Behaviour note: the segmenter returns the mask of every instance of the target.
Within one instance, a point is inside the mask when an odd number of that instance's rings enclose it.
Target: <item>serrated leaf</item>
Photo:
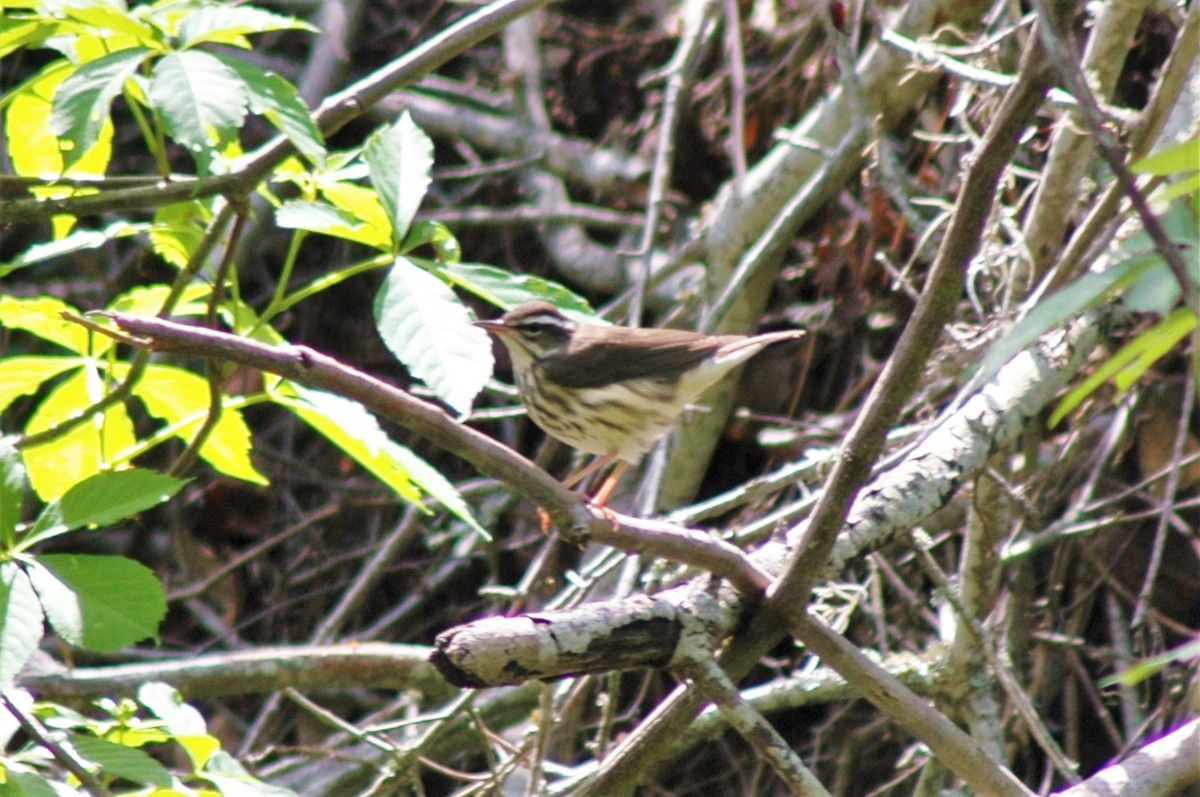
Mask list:
[[[294,412],[399,495],[404,500],[415,503],[421,500],[422,490],[487,540],[492,537],[477,521],[453,484],[438,471],[409,449],[393,441],[383,430],[376,419],[359,403],[327,392],[315,390],[287,382],[273,397],[276,402]]]
[[[508,310],[528,301],[538,299],[548,301],[565,312],[595,322],[595,312],[587,300],[558,283],[535,276],[513,273],[487,264],[457,263],[442,263],[437,266],[439,272],[444,275],[455,285],[498,307]]]
[[[110,525],[166,501],[188,482],[150,469],[130,469],[121,471],[98,473],[73,486],[60,498],[49,503],[40,515],[23,544],[28,546],[68,531],[85,527]]]
[[[43,634],[42,610],[26,572],[13,560],[0,561],[0,689],[7,689],[32,656]]]
[[[149,638],[157,641],[158,626],[166,612],[166,604],[161,585],[151,570],[137,562],[123,557],[74,554],[43,554],[34,563],[73,595],[73,600],[62,600],[60,591],[50,588],[56,602],[52,605],[46,601],[40,577],[33,579],[43,602],[47,617],[57,632],[72,644],[94,651],[113,651]],[[60,616],[64,624],[60,627]]]
[[[80,230],[57,240],[35,244],[13,259],[5,263],[0,263],[0,279],[18,269],[44,262],[70,254],[97,249],[108,244],[112,241],[148,232],[153,225],[142,223],[130,223],[122,220],[114,222],[101,230]]]
[[[65,155],[66,166],[70,167],[81,159],[99,140],[102,128],[108,120],[112,102],[123,90],[126,81],[131,78],[150,52],[144,48],[131,48],[106,55],[82,65],[59,86],[54,96],[50,127],[52,133],[72,145]]]
[[[107,308],[118,312],[136,315],[154,315],[162,311],[166,301],[173,291],[173,287],[163,284],[153,284],[133,288],[113,299]],[[208,311],[206,301],[211,294],[211,286],[203,283],[194,283],[184,288],[170,312],[172,316],[202,315]]]
[[[317,28],[308,23],[289,16],[285,16],[250,6],[235,6],[223,3],[219,4],[204,4],[183,18],[179,26],[179,36],[184,47],[192,47],[205,42],[220,43],[238,47],[249,48],[250,44],[244,37],[249,34],[283,30],[301,30],[317,32]]]
[[[12,545],[15,529],[20,521],[24,495],[26,491],[26,477],[20,454],[8,439],[0,438],[0,539],[3,543],[5,550]]]
[[[65,17],[82,23],[90,29],[101,31],[106,30],[129,38],[151,47],[162,46],[162,37],[154,27],[128,13],[123,4],[119,7],[106,3],[68,4],[64,3],[54,9]]]
[[[195,374],[173,366],[150,364],[146,369],[134,392],[150,413],[175,427],[174,434],[186,443],[190,443],[191,439],[209,413],[209,386],[207,380]],[[197,453],[220,473],[255,484],[268,485],[268,479],[255,468],[250,458],[252,446],[250,431],[240,410],[226,406]]]
[[[43,383],[52,379],[67,370],[78,367],[82,363],[79,359],[71,357],[28,356],[30,357],[11,357],[0,361],[0,412],[4,411],[18,397],[35,393],[40,389]]]
[[[260,68],[252,63],[228,55],[217,53],[217,57],[239,77],[247,88],[250,112],[261,115],[288,138],[298,150],[314,164],[320,164],[324,159],[326,152],[323,137],[311,115],[311,111],[300,96],[298,90],[289,81],[275,73]]]
[[[38,336],[47,341],[63,347],[78,355],[102,355],[113,344],[112,340],[104,336],[93,336],[85,327],[62,318],[63,313],[79,314],[76,308],[54,297],[46,296],[19,298],[8,295],[0,295],[0,324],[10,329],[18,329]]]
[[[397,257],[377,295],[375,305],[376,324],[386,345],[415,376],[425,382],[439,398],[462,416],[468,414],[474,399],[492,373],[493,361],[490,341],[482,330],[473,326],[469,312],[445,283],[404,257]]]
[[[248,102],[248,90],[242,80],[220,60],[211,54],[196,50],[169,53],[158,61],[152,72],[147,97],[162,115],[165,128],[170,136],[189,150],[202,172],[206,172],[213,153],[220,144],[235,137],[246,115]]]
[[[465,523],[486,541],[491,542],[493,538],[489,532],[480,525],[460,493],[450,480],[428,462],[403,446],[395,453],[415,482],[426,492],[454,516]]]
[[[55,93],[63,81],[74,72],[75,66],[66,61],[56,61],[49,65],[19,89],[13,97],[5,117],[8,151],[16,174],[41,178],[66,174],[72,176],[104,174],[110,159],[113,128],[111,121],[106,117],[100,127],[96,143],[73,159],[69,170],[63,158],[61,141],[51,130],[51,118]],[[66,186],[56,187],[56,194],[83,193]],[[0,266],[0,277],[10,270]]]
[[[98,765],[107,777],[117,776],[136,783],[157,785],[164,788],[172,786],[173,777],[165,767],[145,752],[101,738],[70,733],[67,740],[71,747],[85,759]]]
[[[373,189],[345,182],[323,182],[320,186],[320,193],[323,198],[335,207],[349,215],[365,226],[362,232],[364,236],[363,242],[390,253],[392,246],[392,227],[386,211],[377,192]]]
[[[48,502],[63,495],[70,488],[87,477],[113,466],[121,454],[135,445],[136,441],[132,422],[123,405],[117,404],[108,408],[102,413],[95,413],[85,422],[51,441],[23,449],[23,455],[31,485],[41,499]],[[98,375],[90,367],[70,376],[54,389],[38,407],[26,427],[26,432],[30,434],[46,430],[75,415],[98,400],[106,390]]]
[[[292,383],[285,383],[271,396],[275,402],[293,412],[393,490],[403,499],[411,503],[420,502],[421,494],[415,486],[402,458],[395,453],[401,447],[388,437],[375,418],[358,402],[323,391],[311,389]]]
[[[372,182],[388,215],[392,228],[392,241],[398,250],[405,237],[428,187],[433,163],[433,141],[415,124],[407,110],[394,124],[379,129],[370,136],[364,146],[363,155],[368,165]]]
[[[290,200],[283,203],[276,211],[276,224],[283,229],[299,229],[352,241],[376,248],[386,248],[389,242],[386,235],[381,235],[380,231],[350,213],[324,202],[305,200]]]

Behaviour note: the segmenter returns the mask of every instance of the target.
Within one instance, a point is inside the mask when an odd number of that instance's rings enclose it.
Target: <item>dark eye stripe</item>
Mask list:
[[[565,328],[561,323],[552,321],[543,322],[541,321],[525,320],[518,325],[518,329],[524,334],[531,336],[537,336],[544,333],[565,332]]]

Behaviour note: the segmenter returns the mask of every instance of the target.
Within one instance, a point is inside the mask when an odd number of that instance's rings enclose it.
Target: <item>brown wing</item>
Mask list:
[[[573,340],[568,354],[548,358],[543,364],[547,376],[565,388],[594,388],[625,380],[655,377],[672,380],[710,355],[722,344],[739,339],[739,336],[709,336],[678,330],[614,328],[610,330],[590,329],[582,341],[578,334]]]

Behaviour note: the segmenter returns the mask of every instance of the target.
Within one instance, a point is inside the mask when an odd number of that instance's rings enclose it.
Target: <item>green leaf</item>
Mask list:
[[[299,152],[306,156],[310,162],[318,165],[324,160],[326,153],[323,137],[312,117],[310,110],[292,84],[281,76],[238,58],[218,53],[214,55],[240,78],[248,91],[249,110],[264,117],[293,143]],[[236,10],[245,11],[252,9],[243,7]]]
[[[180,269],[186,268],[192,255],[204,238],[207,227],[212,218],[211,206],[205,201],[196,200],[185,202],[176,202],[157,208],[154,217],[154,223],[150,236],[154,251],[168,263]]]
[[[81,65],[74,74],[62,82],[55,94],[50,124],[51,131],[57,136],[73,145],[65,157],[68,166],[77,162],[99,141],[102,128],[108,120],[112,102],[123,90],[125,83],[136,71],[151,51],[144,48],[131,48],[113,53]]]
[[[56,632],[71,644],[95,651],[113,651],[148,638],[157,640],[158,626],[166,612],[166,603],[161,585],[151,569],[125,557],[72,554],[45,554],[38,557],[31,570],[31,578],[41,598],[46,615]]]
[[[586,299],[555,282],[534,276],[512,273],[491,265],[463,263],[438,264],[437,271],[455,285],[498,307],[508,310],[528,301],[538,299],[548,301],[569,314],[595,322],[595,312]]]
[[[62,82],[75,71],[75,66],[66,60],[54,61],[20,88],[12,98],[5,119],[8,151],[16,174],[43,178],[65,174],[73,176],[86,175],[103,175],[110,160],[113,125],[107,116],[100,126],[97,141],[91,148],[73,158],[69,170],[62,155],[63,143],[51,130],[54,97]],[[72,189],[64,185],[54,188],[55,194],[67,195],[95,191],[90,188]],[[0,266],[0,277],[8,272]]]
[[[6,773],[7,781],[0,792],[5,797],[62,797],[63,793],[51,782],[36,772],[23,770],[11,766]]]
[[[276,211],[276,224],[283,229],[299,229],[361,243],[374,248],[387,249],[390,245],[389,239],[376,228],[350,213],[324,202],[304,200],[290,200],[283,203]]]
[[[409,227],[428,188],[433,161],[433,142],[412,120],[407,110],[393,125],[381,128],[371,135],[364,146],[363,154],[369,168],[372,182],[387,213],[392,226],[392,240],[397,249],[406,237]]]
[[[0,278],[3,278],[15,270],[79,252],[95,250],[107,245],[113,241],[151,231],[152,225],[145,223],[131,223],[122,220],[114,222],[101,230],[79,230],[58,240],[34,244],[12,260],[0,264]]]
[[[8,439],[0,437],[0,541],[3,545],[6,553],[13,543],[15,531],[21,517],[23,500],[26,490],[26,475],[19,453]]]
[[[105,336],[94,336],[85,327],[62,318],[63,313],[80,314],[76,308],[54,297],[46,296],[23,298],[0,294],[0,324],[10,329],[19,329],[33,334],[82,356],[90,355],[101,356],[114,342]]]
[[[359,403],[327,392],[310,389],[293,383],[285,383],[272,397],[275,402],[291,410],[409,503],[421,501],[421,490],[428,494],[484,538],[490,541],[492,537],[477,521],[453,484],[438,471],[409,449],[395,442],[383,431],[375,417]]]
[[[1131,284],[1159,262],[1154,255],[1129,260],[1115,265],[1103,273],[1088,273],[1051,296],[1045,298],[1035,307],[1003,337],[992,344],[980,363],[978,381],[985,382],[991,379],[999,369],[1015,355],[1029,346],[1043,334],[1088,308],[1097,305],[1113,292]]]
[[[396,458],[407,470],[413,481],[454,516],[465,523],[486,541],[491,542],[493,537],[475,518],[468,505],[452,482],[425,460],[407,448],[397,445]]]
[[[1166,176],[1182,174],[1200,169],[1200,133],[1182,142],[1151,154],[1131,165],[1131,171],[1137,174],[1152,174]]]
[[[113,299],[107,308],[122,313],[151,316],[163,311],[168,297],[173,291],[172,287],[164,284],[155,284],[135,287]],[[169,310],[172,316],[202,315],[208,310],[206,301],[211,294],[211,286],[203,283],[193,283],[183,290],[174,306]]]
[[[392,249],[392,228],[390,220],[377,192],[373,189],[345,182],[335,182],[320,184],[320,195],[327,201],[365,226],[363,233],[369,232],[371,237],[362,241],[390,254]]]
[[[162,37],[155,28],[131,14],[125,9],[124,4],[100,2],[82,3],[81,2],[56,4],[56,10],[65,17],[79,22],[95,32],[107,31],[129,37],[139,43],[150,47],[159,48],[163,46]]]
[[[200,776],[207,780],[217,787],[223,797],[298,797],[295,792],[285,788],[264,783],[252,777],[234,757],[223,751],[217,751],[209,760]]]
[[[226,3],[201,5],[197,10],[184,17],[179,26],[179,36],[183,47],[194,47],[199,44],[209,42],[249,49],[252,45],[244,36],[251,34],[282,30],[301,30],[317,32],[317,28],[296,18],[277,14],[250,6],[234,6]]]
[[[439,398],[461,415],[468,414],[474,399],[492,373],[493,361],[490,341],[482,330],[473,326],[469,312],[445,283],[408,259],[398,256],[376,298],[375,307],[376,323],[386,345],[415,376],[425,382]]]
[[[60,33],[63,27],[59,21],[42,18],[36,19],[17,19],[0,17],[0,59],[23,47],[42,42]]]
[[[0,712],[0,750],[9,750],[13,739],[22,731],[21,725],[11,711]],[[23,714],[33,714],[35,701],[33,695],[25,689],[20,687],[4,688],[5,695],[14,706]]]
[[[327,392],[311,389],[286,381],[271,397],[274,402],[290,410],[397,493],[405,502],[418,503],[422,494],[415,486],[403,459],[397,452],[402,447],[390,439],[379,425],[377,419],[359,403]]]
[[[70,357],[56,357],[30,356],[26,357],[11,357],[0,361],[0,413],[19,397],[37,392],[45,382],[72,368],[80,367],[81,359]]]
[[[1047,423],[1051,429],[1105,382],[1112,379],[1123,395],[1150,367],[1191,333],[1197,324],[1197,318],[1186,308],[1179,308],[1156,326],[1141,333],[1093,371],[1082,383],[1068,392],[1052,413]]]
[[[173,687],[163,682],[151,681],[143,684],[138,688],[137,699],[153,715],[163,721],[172,736],[181,737],[192,737],[207,735],[206,723],[200,712],[185,701],[180,693]],[[204,760],[196,764],[197,768],[202,767]]]
[[[43,634],[43,613],[26,572],[14,560],[0,561],[0,689],[8,689],[17,675],[29,661]]]
[[[208,381],[193,373],[173,366],[152,364],[147,367],[142,379],[134,390],[134,394],[145,404],[148,412],[174,426],[173,433],[188,444],[208,414],[210,393]],[[239,409],[224,406],[219,417],[199,451],[200,456],[217,470],[229,476],[259,485],[269,485],[268,479],[255,468],[250,458],[252,446],[250,431]]]
[[[31,485],[41,499],[48,502],[63,495],[71,487],[96,473],[118,464],[121,455],[137,443],[133,425],[123,405],[118,404],[108,408],[102,413],[93,413],[88,421],[51,441],[24,449],[23,454]],[[38,407],[25,428],[29,434],[43,431],[77,415],[104,395],[105,389],[98,375],[90,367],[70,376],[54,389]]]
[[[154,785],[165,788],[170,787],[174,781],[171,773],[161,764],[145,752],[101,738],[72,734],[68,736],[69,745],[85,759],[98,765],[107,778],[115,776],[137,783]]]
[[[412,226],[403,244],[403,251],[410,252],[423,245],[430,245],[435,251],[435,258],[438,263],[457,263],[461,261],[462,252],[460,243],[444,224],[434,221],[417,221]]]
[[[130,469],[119,471],[98,473],[73,486],[60,498],[50,502],[39,516],[23,545],[25,547],[63,533],[80,528],[110,525],[166,501],[183,487],[188,481],[147,469]]]
[[[149,100],[162,115],[165,128],[170,136],[189,150],[202,173],[206,173],[214,152],[219,145],[234,138],[246,115],[249,92],[244,82],[228,67],[213,55],[196,50],[172,53],[159,60],[152,71],[148,93]]]
[[[1118,684],[1133,686],[1149,678],[1159,674],[1170,665],[1177,662],[1183,664],[1200,659],[1200,639],[1194,639],[1162,654],[1139,661],[1125,671],[1101,679],[1097,684],[1102,690]]]

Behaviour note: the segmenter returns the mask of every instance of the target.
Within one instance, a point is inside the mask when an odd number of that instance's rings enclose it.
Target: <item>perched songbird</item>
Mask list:
[[[522,400],[532,420],[549,435],[581,451],[599,455],[601,459],[566,480],[567,487],[616,458],[621,461],[593,499],[594,505],[604,506],[628,464],[638,461],[660,437],[669,432],[686,407],[729,371],[772,343],[799,337],[804,331],[793,330],[754,335],[710,335],[680,330],[606,326],[573,321],[548,302],[532,301],[515,308],[497,320],[478,321],[476,325],[498,336],[510,354],[515,380]]]

